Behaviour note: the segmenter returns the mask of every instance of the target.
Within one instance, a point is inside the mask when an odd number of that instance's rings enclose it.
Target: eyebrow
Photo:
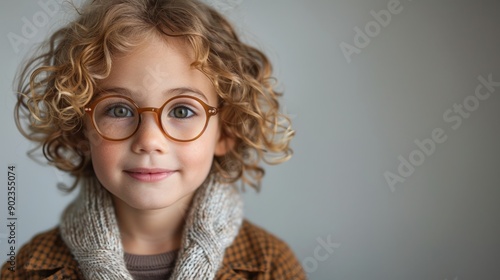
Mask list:
[[[202,99],[206,102],[208,103],[208,99],[207,97],[202,91],[195,88],[189,87],[178,87],[180,88],[175,88],[167,90],[165,93],[166,95],[174,97],[175,96],[181,95],[186,93],[190,93]],[[127,96],[128,97],[133,99],[134,95],[135,96],[141,95],[141,93],[135,92],[126,88],[120,87],[110,87],[108,88],[102,88],[95,92],[95,97],[97,97],[107,92],[112,92]]]

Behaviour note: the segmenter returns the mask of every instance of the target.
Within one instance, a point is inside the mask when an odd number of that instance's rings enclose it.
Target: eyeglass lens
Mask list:
[[[160,123],[162,128],[167,135],[175,139],[186,141],[197,137],[204,130],[207,120],[207,115],[204,107],[198,100],[187,97],[181,97],[172,99],[165,104],[158,113]],[[95,107],[93,111],[93,116],[96,127],[101,135],[108,138],[117,140],[126,138],[132,135],[138,128],[141,118],[139,109],[131,102],[127,99],[119,97],[110,97],[101,100]]]

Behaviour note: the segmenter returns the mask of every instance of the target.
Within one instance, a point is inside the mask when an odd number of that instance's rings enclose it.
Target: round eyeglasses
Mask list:
[[[206,128],[211,117],[217,114],[219,109],[208,105],[198,98],[191,96],[176,96],[168,100],[160,108],[148,107],[141,108],[131,99],[121,95],[108,95],[97,99],[88,106],[83,109],[90,115],[94,127],[99,134],[105,139],[115,141],[125,140],[131,137],[138,129],[141,122],[141,117],[142,113],[147,112],[155,113],[157,122],[162,129],[163,134],[167,137],[175,141],[184,142],[194,141],[202,135]]]

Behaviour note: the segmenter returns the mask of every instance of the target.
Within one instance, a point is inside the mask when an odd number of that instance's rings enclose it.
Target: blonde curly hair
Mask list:
[[[288,117],[280,112],[278,99],[282,94],[276,91],[270,61],[261,51],[241,41],[228,21],[219,13],[207,5],[195,0],[96,0],[88,2],[79,9],[77,19],[54,33],[47,41],[40,55],[29,60],[23,68],[18,79],[18,100],[15,110],[17,127],[25,137],[39,144],[47,161],[61,170],[69,172],[76,179],[69,191],[76,187],[79,181],[94,177],[83,121],[85,116],[84,107],[91,102],[99,81],[109,76],[114,56],[129,52],[152,34],[181,37],[192,49],[196,57],[191,66],[201,71],[211,80],[224,107],[219,117],[224,135],[233,139],[236,145],[224,156],[214,158],[213,171],[218,181],[233,183],[240,179],[243,184],[259,189],[264,172],[261,161],[271,164],[283,162],[291,157],[292,151],[289,145],[294,134]]]

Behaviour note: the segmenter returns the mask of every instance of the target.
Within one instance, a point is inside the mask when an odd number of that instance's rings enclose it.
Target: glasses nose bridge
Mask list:
[[[151,107],[144,107],[142,108],[137,108],[137,112],[139,116],[139,123],[143,122],[142,121],[142,113],[147,112],[149,112],[154,113],[156,122],[159,127],[163,130],[163,129],[160,122],[160,118],[161,108]]]

